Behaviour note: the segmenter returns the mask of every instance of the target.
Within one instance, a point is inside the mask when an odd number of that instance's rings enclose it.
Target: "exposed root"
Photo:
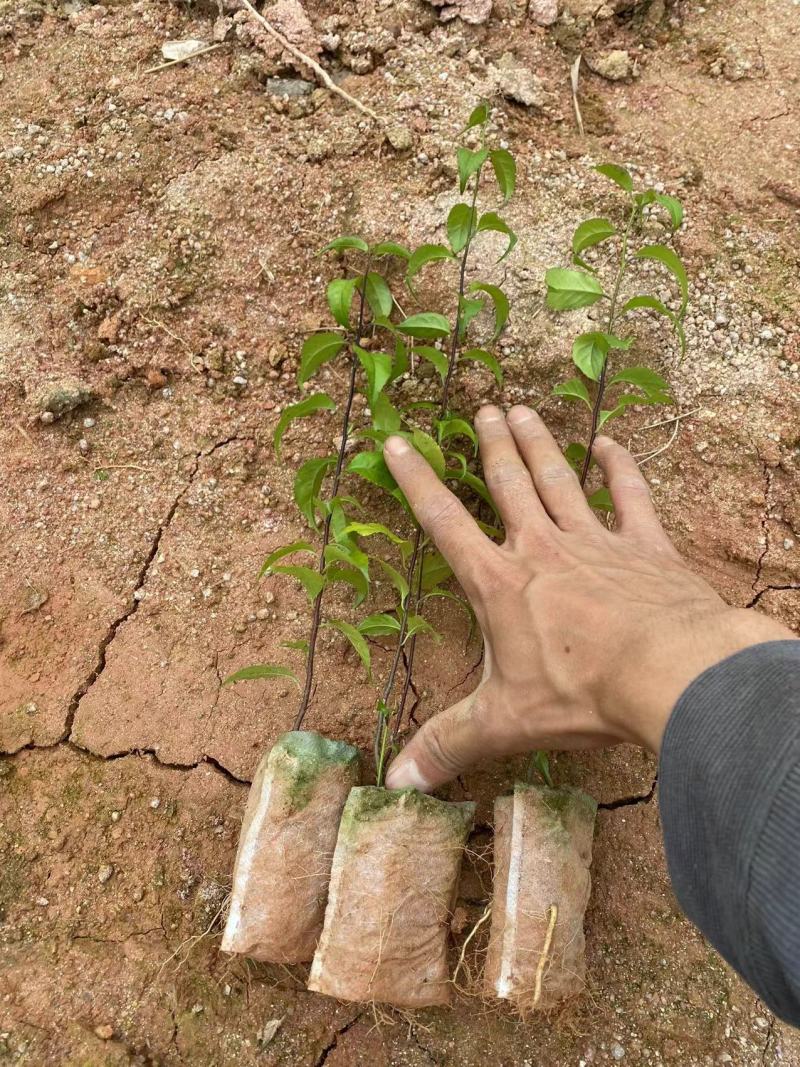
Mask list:
[[[552,903],[549,908],[549,921],[544,943],[535,975],[534,987],[533,1006],[537,1006],[541,998],[544,973],[549,960],[550,951],[558,914],[558,906]]]
[[[215,927],[229,906],[232,893],[228,892],[208,926],[202,933],[193,935],[181,942],[175,950],[162,963],[153,981],[153,986],[158,983],[165,969],[174,958],[181,956],[175,969],[173,977],[187,961],[194,948],[205,939],[216,935]]]
[[[483,913],[463,942],[458,961],[451,980],[454,986],[459,989],[457,980],[462,967],[465,967],[465,958],[467,948],[477,933],[479,929],[489,918],[492,912],[492,907],[490,902],[486,907]],[[472,985],[472,980],[471,975],[467,971],[468,987]]]

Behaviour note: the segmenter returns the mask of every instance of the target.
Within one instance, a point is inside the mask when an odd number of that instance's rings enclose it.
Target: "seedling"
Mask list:
[[[604,217],[592,217],[579,224],[572,238],[572,263],[577,269],[552,268],[546,272],[547,306],[555,311],[570,311],[603,303],[603,328],[580,334],[573,343],[572,360],[581,375],[555,386],[553,394],[587,406],[591,416],[586,444],[573,442],[566,449],[567,458],[579,474],[584,486],[592,463],[591,450],[597,435],[606,423],[624,414],[629,406],[672,403],[668,383],[656,372],[644,366],[623,366],[615,371],[610,365],[632,349],[634,339],[626,332],[631,315],[641,310],[652,311],[666,319],[675,335],[682,357],[685,351],[683,324],[688,298],[688,280],[684,264],[671,246],[658,243],[641,243],[642,224],[650,211],[662,212],[673,232],[680,228],[684,212],[679,200],[650,188],[636,193],[631,173],[616,164],[604,164],[594,168],[626,193],[627,210],[619,225]],[[649,293],[622,296],[632,271],[644,262],[657,262],[667,269],[681,296],[673,308]],[[601,276],[601,265],[588,260],[605,251],[613,240],[616,254],[608,259],[608,277]],[[611,501],[607,489],[601,489],[588,498],[593,507],[611,511]]]

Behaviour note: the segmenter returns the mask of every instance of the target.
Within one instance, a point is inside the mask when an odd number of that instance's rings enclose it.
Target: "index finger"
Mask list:
[[[462,585],[476,587],[482,559],[486,559],[487,549],[493,544],[481,531],[476,522],[456,496],[446,488],[423,457],[401,437],[394,436],[387,439],[384,446],[384,454],[388,467],[405,495],[418,521],[428,535],[433,539]]]

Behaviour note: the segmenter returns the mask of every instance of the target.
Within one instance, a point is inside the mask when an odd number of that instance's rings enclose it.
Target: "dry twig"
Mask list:
[[[222,43],[215,43],[195,51],[185,56],[162,63],[145,70],[142,74],[149,74],[163,70],[179,64],[185,63],[195,58],[216,50],[222,47]]]

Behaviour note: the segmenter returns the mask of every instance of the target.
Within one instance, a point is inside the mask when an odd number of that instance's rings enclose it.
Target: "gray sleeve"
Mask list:
[[[776,1014],[796,1026],[800,1025],[800,641],[787,640],[755,645],[708,669],[679,698],[667,725],[660,756],[660,806],[668,866],[675,893],[685,913]]]

